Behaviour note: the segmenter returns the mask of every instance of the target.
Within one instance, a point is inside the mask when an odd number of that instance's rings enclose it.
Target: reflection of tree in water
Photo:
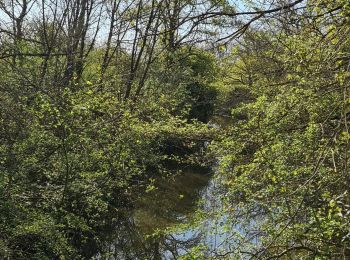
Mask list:
[[[182,223],[187,219],[191,217],[195,211],[202,191],[208,184],[210,177],[207,170],[201,168],[197,169],[189,168],[182,173],[167,179],[158,179],[156,182],[157,189],[151,192],[146,193],[137,200],[133,214],[137,226],[141,229],[143,233],[148,234],[152,233],[156,229],[163,229],[178,223]]]
[[[187,231],[179,234],[172,234],[161,232],[153,234],[156,230],[163,230],[168,227],[185,222],[196,210],[198,199],[202,196],[201,192],[206,186],[210,178],[206,171],[197,169],[188,169],[183,173],[173,178],[165,180],[159,178],[157,189],[144,195],[135,202],[135,210],[127,217],[123,219],[113,231],[109,239],[110,243],[103,249],[100,255],[100,259],[176,259],[187,252],[194,246],[198,245],[202,238],[200,233]]]
[[[115,231],[116,236],[114,238],[113,242],[106,247],[101,254],[101,259],[118,259],[122,260],[141,259],[177,259],[182,254],[189,251],[194,246],[200,242],[201,238],[200,234],[194,234],[191,237],[181,238],[171,234],[161,234],[147,238],[141,233],[139,228],[132,219],[126,219]]]

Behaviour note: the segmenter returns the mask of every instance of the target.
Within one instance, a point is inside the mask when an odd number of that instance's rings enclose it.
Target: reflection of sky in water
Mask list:
[[[225,213],[222,203],[220,199],[224,193],[224,189],[218,185],[219,181],[213,177],[213,170],[196,167],[184,167],[176,166],[174,170],[182,170],[181,174],[155,178],[156,189],[142,194],[136,201],[135,206],[126,219],[112,232],[111,241],[104,250],[111,255],[107,257],[97,257],[104,259],[175,259],[190,252],[194,247],[199,246],[208,258],[217,254],[233,251],[237,248],[237,238],[247,235],[238,223],[234,224],[228,222],[228,213]],[[193,226],[192,219],[197,219],[197,210],[200,216]],[[248,236],[247,241],[253,241]]]
[[[170,179],[157,179],[157,189],[142,195],[136,203],[134,211],[130,212],[129,217],[120,223],[118,227],[114,230],[109,243],[102,254],[97,257],[103,259],[175,259],[190,252],[195,246],[200,246],[207,257],[234,250],[237,246],[235,238],[245,235],[238,225],[227,226],[227,216],[222,207],[219,194],[224,192],[211,175],[201,169],[183,169],[183,173]],[[191,225],[191,220],[196,217],[197,209],[201,209],[201,217],[199,222],[195,221],[196,225]],[[151,235],[158,230],[165,231],[145,239],[146,235]],[[110,255],[105,257],[106,251]],[[170,228],[168,233],[166,228]]]
[[[221,253],[232,252],[237,248],[236,239],[238,237],[246,237],[247,242],[257,243],[248,237],[246,233],[239,224],[229,224],[228,215],[224,211],[223,206],[220,200],[220,194],[224,191],[217,185],[218,181],[213,178],[209,180],[208,185],[201,190],[200,195],[202,202],[201,207],[205,215],[200,224],[196,227],[190,227],[177,232],[175,231],[172,235],[176,240],[185,242],[198,239],[195,245],[202,244],[204,247],[208,257],[216,255]],[[165,251],[163,255],[165,259],[172,259],[174,258],[170,252]],[[186,254],[188,250],[184,250],[180,248],[177,252],[180,256]],[[252,221],[250,227],[252,228],[256,223]]]
[[[222,232],[222,224],[226,223],[227,216],[224,215],[219,218],[215,217],[211,213],[217,214],[222,206],[218,197],[215,193],[218,192],[216,181],[213,179],[211,179],[206,187],[203,188],[200,196],[203,203],[202,206],[204,213],[206,217],[202,221],[202,222],[198,227],[194,228],[190,228],[183,230],[178,233],[172,234],[176,239],[180,241],[188,241],[192,239],[199,238],[198,244],[202,244],[207,248],[208,252],[217,251],[221,249],[225,250],[230,248],[229,240],[232,234],[228,231]],[[167,259],[171,259],[171,255],[169,252],[165,252],[164,257]],[[179,255],[187,254],[185,250],[178,251]]]

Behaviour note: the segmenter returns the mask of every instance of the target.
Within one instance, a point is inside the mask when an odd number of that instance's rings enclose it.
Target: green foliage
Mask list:
[[[0,205],[0,253],[0,257],[50,259],[57,258],[68,259],[92,257],[103,244],[105,233],[119,224],[126,211],[133,207],[132,202],[142,189],[150,191],[149,175],[151,170],[160,174],[163,162],[170,159],[185,162],[168,144],[172,143],[190,152],[187,160],[196,161],[199,144],[211,138],[214,132],[202,124],[194,123],[190,124],[176,108],[178,91],[171,91],[171,97],[164,91],[159,91],[149,82],[150,92],[157,91],[158,96],[147,93],[136,103],[131,100],[121,100],[118,89],[122,89],[116,76],[101,83],[95,60],[93,56],[83,79],[73,78],[67,86],[48,85],[47,89],[31,89],[21,85],[22,77],[4,63],[0,64],[4,68],[0,84],[10,84],[11,88],[4,88],[1,93],[2,105],[0,113],[1,128],[0,165],[0,195],[2,199]],[[20,69],[26,72],[27,68],[34,78],[37,72],[35,66],[39,59],[23,59]],[[52,72],[47,71],[47,78],[58,76]]]
[[[158,93],[152,93],[153,98],[169,103],[164,105],[171,109],[173,115],[183,116],[189,119],[198,120],[202,122],[207,122],[213,113],[217,95],[217,91],[213,84],[216,78],[218,69],[217,65],[217,61],[212,53],[191,47],[183,47],[174,52],[168,53],[162,58],[158,64],[154,66],[152,76],[149,84],[151,85],[148,91],[153,91],[158,88]]]
[[[343,37],[350,31],[346,16],[342,15],[342,11],[329,20],[323,16],[310,22],[306,20],[302,20],[302,29],[291,35],[281,30],[279,35],[252,31],[245,36],[244,46],[232,55],[233,64],[228,70],[231,79],[241,79],[231,83],[235,89],[244,88],[248,93],[247,98],[233,103],[232,116],[234,121],[225,138],[220,142],[214,144],[212,149],[216,151],[220,157],[220,165],[219,169],[221,182],[226,191],[221,199],[228,210],[227,222],[238,226],[243,238],[237,237],[228,243],[234,248],[227,254],[231,256],[238,256],[247,252],[257,258],[282,257],[293,256],[301,259],[337,257],[340,251],[347,256],[350,250],[349,195],[349,184],[348,179],[349,157],[348,122],[349,118],[348,103],[349,90],[348,85],[349,73],[348,69],[349,41]],[[329,6],[319,2],[323,13],[342,2],[337,0],[335,5]],[[323,33],[314,28],[322,28]]]
[[[234,16],[240,9],[229,1],[213,0],[200,5],[195,1],[110,2],[88,3],[86,8],[80,8],[84,1],[73,2],[77,8],[53,6],[49,3],[36,3],[43,20],[36,23],[36,15],[23,9],[24,18],[8,15],[14,27],[0,28],[5,37],[1,37],[0,84],[0,259],[91,259],[103,247],[108,233],[127,229],[128,214],[135,206],[135,199],[142,195],[151,196],[158,188],[154,178],[169,171],[163,166],[170,162],[180,164],[209,164],[204,145],[211,143],[210,154],[217,157],[217,192],[214,196],[221,208],[209,214],[203,209],[190,224],[197,228],[203,219],[209,216],[216,225],[209,235],[228,234],[221,244],[227,246],[214,248],[204,244],[194,246],[183,259],[205,259],[209,256],[266,259],[276,258],[315,259],[350,258],[350,183],[349,179],[350,61],[350,6],[347,0],[310,0],[292,12],[278,8],[264,14],[255,8],[248,25],[242,14]],[[221,36],[229,24],[241,27],[234,35],[245,33],[236,45],[225,44],[221,38],[216,55],[193,43],[183,44],[186,39]],[[97,47],[92,27],[99,27],[97,13],[106,11],[111,18],[111,38]],[[23,1],[23,5],[10,1],[0,5],[0,12],[9,15],[10,5],[16,14],[29,1]],[[154,258],[161,257],[157,237],[166,236],[166,231],[160,230],[149,239],[156,252]],[[214,112],[230,118],[224,125],[203,124],[212,119]],[[271,17],[280,9],[277,20],[260,20],[259,28],[253,27],[259,19]],[[186,201],[189,193],[176,193],[176,200]],[[246,1],[248,9],[257,5],[252,1]],[[129,256],[136,255],[127,248]],[[34,30],[27,32],[25,26]]]

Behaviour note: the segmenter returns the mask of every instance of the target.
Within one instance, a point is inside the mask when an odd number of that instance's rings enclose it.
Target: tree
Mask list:
[[[250,98],[233,106],[232,115],[235,121],[226,138],[214,146],[221,159],[220,163],[221,183],[226,191],[222,199],[226,209],[229,227],[238,225],[238,231],[227,242],[231,249],[216,252],[218,255],[273,259],[282,257],[315,258],[349,257],[349,200],[348,169],[349,165],[348,94],[347,79],[349,75],[347,54],[349,50],[348,40],[344,37],[349,29],[348,18],[348,9],[342,1],[336,1],[331,4],[320,1],[308,1],[306,9],[295,14],[293,24],[275,24],[269,32],[252,30],[244,37],[242,46],[233,55],[233,66],[230,77],[239,80],[231,83],[235,86],[244,87],[249,93]]]

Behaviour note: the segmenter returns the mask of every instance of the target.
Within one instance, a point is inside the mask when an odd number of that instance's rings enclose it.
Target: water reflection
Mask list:
[[[171,175],[171,177],[156,179],[156,189],[150,192],[146,192],[139,198],[135,201],[135,207],[119,224],[114,230],[108,240],[110,241],[96,258],[103,259],[176,259],[187,252],[196,245],[203,241],[203,236],[201,232],[190,229],[174,233],[168,233],[158,232],[170,227],[175,227],[190,220],[197,210],[199,199],[206,196],[211,174],[209,170],[197,167],[183,167],[181,174]]]
[[[99,259],[156,259],[154,260],[163,259],[176,259],[181,255],[185,254],[192,248],[199,243],[202,239],[200,235],[186,235],[186,239],[183,237],[178,237],[172,234],[162,235],[157,236],[145,239],[142,233],[139,232],[139,227],[137,226],[132,221],[128,223],[124,223],[123,227],[116,231],[119,235],[109,246],[109,247],[104,253],[100,255]]]
[[[156,229],[163,229],[172,225],[183,221],[192,214],[203,189],[207,186],[210,178],[207,170],[200,168],[184,168],[183,173],[170,177],[166,180],[162,179],[158,179],[156,184],[157,190],[145,194],[136,202],[136,209],[133,214],[137,226],[139,226],[142,232],[146,234],[150,234]]]

